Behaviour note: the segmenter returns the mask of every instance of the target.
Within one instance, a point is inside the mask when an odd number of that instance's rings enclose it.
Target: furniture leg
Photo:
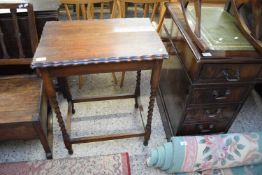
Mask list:
[[[158,85],[159,84],[161,69],[162,64],[163,60],[156,60],[155,64],[152,70],[151,77],[151,82],[150,80],[151,88],[150,99],[148,109],[147,122],[145,130],[144,143],[145,146],[147,146],[150,138],[151,132],[151,128],[153,112],[155,99]]]
[[[164,19],[166,12],[166,8],[164,4],[165,3],[162,3],[160,4],[161,8],[160,6],[161,11],[160,9],[159,21],[157,29],[158,34],[159,33],[162,27],[164,20]]]
[[[59,77],[57,77],[57,83],[56,87],[57,85],[56,89],[61,92],[64,98],[68,99],[68,96],[66,92],[64,86],[65,88],[63,80]]]
[[[112,74],[113,80],[115,84],[116,86],[117,84],[117,79],[114,71]]]
[[[83,75],[80,75],[79,78],[79,88],[80,90],[83,86],[85,82],[85,79]]]
[[[125,71],[123,71],[122,74],[121,79],[120,88],[124,87],[123,86],[124,81],[125,77]]]
[[[36,132],[37,133],[41,143],[46,153],[47,160],[48,159],[52,159],[52,153],[51,149],[49,145],[49,143],[41,125],[39,122],[34,122],[33,125]]]
[[[136,86],[135,93],[135,108],[138,108],[139,107],[138,100],[139,96],[140,98],[140,89],[141,75],[141,70],[140,70],[138,71],[137,72]]]
[[[72,101],[72,97],[69,86],[68,82],[66,77],[58,77],[57,80],[62,91],[63,95],[67,100],[69,102],[71,102],[72,106],[72,111],[73,115],[75,113],[74,104]]]
[[[52,107],[52,108],[56,114],[56,117],[59,124],[60,129],[62,133],[63,138],[65,146],[68,151],[69,154],[73,154],[72,145],[70,142],[70,138],[66,130],[64,121],[63,120],[61,112],[56,98],[56,93],[54,89],[54,86],[52,80],[49,75],[48,71],[43,69],[41,70],[40,68],[40,73],[41,73],[45,88],[46,92],[46,94]]]

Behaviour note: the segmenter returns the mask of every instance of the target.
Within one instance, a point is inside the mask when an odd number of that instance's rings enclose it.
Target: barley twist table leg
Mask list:
[[[69,154],[73,154],[72,146],[70,142],[70,138],[66,130],[65,124],[63,120],[61,112],[56,98],[56,94],[53,83],[52,79],[49,75],[48,71],[45,69],[39,69],[40,73],[41,73],[44,84],[44,89],[45,87],[46,94],[52,107],[52,108],[56,114],[56,117],[59,124],[60,129],[62,133],[63,138],[65,146],[67,149]]]
[[[156,94],[157,88],[159,83],[160,77],[161,68],[163,60],[155,60],[155,62],[154,66],[152,70],[151,76],[151,80],[150,82],[151,88],[149,104],[148,108],[147,123],[145,128],[144,145],[147,146],[150,138],[151,132],[151,128],[153,113],[154,106]]]
[[[139,107],[138,104],[139,106],[138,102],[138,98],[140,95],[140,89],[141,75],[141,70],[140,70],[138,71],[137,72],[136,86],[135,93],[135,108],[137,108]]]
[[[65,95],[68,102],[71,102],[72,107],[72,111],[73,115],[75,113],[74,104],[72,101],[72,97],[69,86],[68,81],[66,77],[58,77],[57,79],[59,83],[59,87],[60,85],[63,92],[64,96]]]
[[[151,88],[150,98],[149,105],[148,109],[147,122],[145,129],[146,131],[144,139],[144,145],[147,146],[148,144],[148,142],[150,138],[151,133],[151,129],[152,119],[154,106],[156,93],[156,89],[153,89]]]
[[[51,104],[53,108],[55,113],[56,113],[56,116],[60,129],[61,130],[64,141],[65,146],[67,149],[69,153],[69,154],[73,154],[72,145],[70,143],[70,139],[65,127],[65,126],[62,116],[58,103],[55,96],[54,96],[50,98]]]

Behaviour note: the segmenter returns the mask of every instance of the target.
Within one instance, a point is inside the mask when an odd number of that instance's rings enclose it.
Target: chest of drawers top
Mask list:
[[[183,13],[178,3],[168,3],[167,8],[170,15],[182,36],[181,40],[174,43],[177,49],[178,57],[181,61],[192,83],[232,83],[256,81],[262,79],[262,55],[254,49],[252,45],[248,42],[239,30],[233,16],[223,10],[223,6],[203,6],[202,9],[201,37],[203,42],[205,42],[209,49],[203,52],[198,48],[192,37],[190,36]],[[195,23],[194,11],[192,11],[190,20],[191,24]]]
[[[177,3],[168,3],[167,6],[169,12],[178,29],[188,44],[197,62],[200,63],[246,63],[251,62],[262,63],[262,55],[257,52],[249,42],[248,42],[240,31],[233,16],[224,10],[223,6],[208,6],[204,4],[202,8],[201,25],[201,39],[204,44],[209,48],[204,52],[201,51],[194,42],[188,31],[190,30],[187,27],[186,22],[179,4]],[[194,12],[193,8],[188,8],[189,14],[190,19],[188,19],[190,24],[195,25],[195,19]]]

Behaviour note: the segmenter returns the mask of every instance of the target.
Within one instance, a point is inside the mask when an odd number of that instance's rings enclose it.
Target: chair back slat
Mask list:
[[[121,17],[124,18],[126,17],[127,10],[126,5],[129,4],[133,4],[134,8],[134,17],[138,17],[139,11],[139,7],[142,7],[143,9],[143,13],[142,17],[146,18],[149,14],[150,9],[149,11],[150,6],[152,6],[152,10],[150,16],[149,16],[151,21],[153,21],[155,17],[155,15],[160,4],[162,4],[167,0],[118,0],[120,1],[120,5]],[[160,7],[162,8],[163,6],[161,5]]]
[[[14,33],[16,40],[17,44],[19,53],[19,58],[24,58],[25,56],[23,50],[23,48],[21,40],[21,35],[18,23],[17,15],[16,12],[17,14],[17,9],[10,9],[13,21],[13,23],[15,34]]]
[[[232,8],[240,29],[245,36],[254,47],[261,53],[262,53],[262,1],[260,0],[231,0],[230,3],[231,1]],[[247,20],[245,21],[243,16],[240,12],[241,8],[245,6],[249,8],[251,8],[251,11],[247,13],[252,18],[248,18],[248,22]]]
[[[197,0],[199,1],[194,1],[194,6],[196,13],[196,22],[195,31],[194,31],[196,35],[196,36],[200,38],[201,36],[201,0]]]
[[[159,2],[158,4],[157,2],[153,4],[153,8],[152,13],[150,19],[152,22],[154,20],[155,14],[157,10],[157,8],[159,4]],[[148,5],[148,4],[147,3],[147,5]]]
[[[134,16],[137,17],[137,12],[138,14],[137,10],[138,12],[137,5],[139,4],[134,4]]]
[[[1,46],[0,48],[3,55],[3,57],[0,61],[4,59],[5,59],[5,64],[6,66],[9,58],[12,66],[14,62],[15,63],[19,65],[19,58],[23,58],[27,57],[24,49],[28,47],[24,46],[26,45],[24,35],[24,29],[22,30],[20,29],[18,13],[21,13],[17,10],[24,9],[26,9],[27,13],[27,20],[26,18],[27,23],[26,30],[28,30],[30,43],[30,46],[32,54],[33,55],[37,47],[38,41],[37,31],[36,29],[35,18],[34,14],[33,7],[31,4],[27,3],[0,3],[0,9],[8,9],[10,10],[11,20],[11,25],[13,28],[13,30],[4,31],[4,30],[0,24],[0,42]],[[15,47],[10,46],[10,39],[4,39],[7,38],[13,38],[11,37],[15,38],[15,44],[17,47],[17,53],[13,48]],[[19,55],[15,56],[13,56],[15,52]],[[29,54],[26,51],[27,55]],[[15,58],[15,62],[13,61]],[[24,64],[24,60],[23,63],[21,64]],[[12,48],[12,50],[9,49]],[[9,33],[4,33],[7,32]],[[10,60],[13,59],[12,61]],[[1,61],[0,64],[1,66]]]
[[[1,48],[3,52],[3,58],[5,59],[10,58],[9,54],[8,54],[4,40],[4,34],[3,34],[1,26],[0,27],[0,40]]]
[[[100,19],[103,19],[104,17],[104,2],[101,2],[100,15]]]
[[[72,16],[69,9],[69,5],[73,5],[75,6],[76,14],[76,18],[77,20],[84,19],[84,20],[89,19],[93,19],[95,16],[95,12],[96,12],[95,8],[95,4],[99,4],[99,18],[102,19],[104,18],[105,14],[105,3],[114,2],[114,0],[60,0],[60,2],[64,5],[66,13],[68,20],[72,20]],[[113,4],[113,8],[117,8],[115,6],[115,4]],[[111,11],[115,12],[116,9]]]
[[[186,25],[188,29],[189,34],[201,51],[204,52],[208,49],[207,45],[204,43],[201,37],[201,6],[202,0],[184,0],[180,0],[181,7],[184,17]],[[188,21],[189,16],[190,16],[187,8],[188,6],[192,1],[193,1],[193,5],[195,10],[195,23],[194,25]]]
[[[80,20],[80,4],[76,4],[76,11],[77,19]]]
[[[147,15],[149,10],[149,4],[145,4],[145,6],[143,12],[144,12],[143,15],[144,18],[148,16]]]
[[[72,18],[68,7],[68,4],[64,4],[64,8],[65,8],[68,20],[70,20],[71,22]]]
[[[253,0],[252,7],[252,13],[254,14],[253,17],[253,25],[251,30],[253,35],[255,38],[255,39],[259,40],[260,35],[260,31],[262,16],[262,2],[257,0],[255,0],[254,2]]]

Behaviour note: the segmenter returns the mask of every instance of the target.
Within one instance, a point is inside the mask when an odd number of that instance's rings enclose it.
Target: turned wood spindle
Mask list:
[[[137,72],[136,86],[135,93],[135,108],[136,108],[140,107],[138,105],[138,98],[140,95],[140,89],[141,75],[141,70],[140,70],[138,71]]]

